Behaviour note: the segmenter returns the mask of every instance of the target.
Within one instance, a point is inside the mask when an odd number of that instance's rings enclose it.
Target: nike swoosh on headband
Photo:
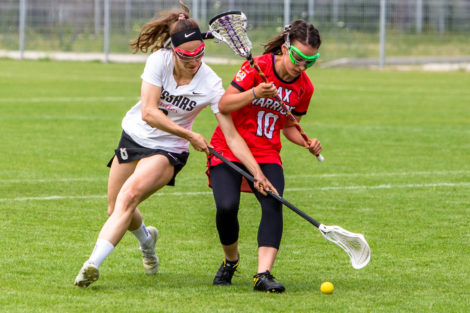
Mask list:
[[[187,34],[185,32],[185,38],[187,38],[195,33],[196,32],[194,32]]]

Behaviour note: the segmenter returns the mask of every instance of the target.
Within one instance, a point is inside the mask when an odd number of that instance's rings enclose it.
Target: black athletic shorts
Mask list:
[[[115,155],[120,163],[127,163],[142,159],[150,156],[159,154],[164,155],[168,159],[170,163],[174,168],[174,174],[172,178],[167,185],[171,186],[175,186],[175,177],[181,170],[185,165],[189,156],[189,152],[178,153],[170,152],[164,150],[158,149],[153,149],[144,147],[135,142],[128,134],[123,131],[118,147],[115,151]],[[110,167],[114,158],[114,155],[108,163],[107,166]]]

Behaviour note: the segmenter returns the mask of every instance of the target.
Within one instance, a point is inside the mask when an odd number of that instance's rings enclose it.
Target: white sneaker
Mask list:
[[[90,284],[98,280],[99,276],[99,271],[98,269],[93,263],[86,261],[80,271],[75,280],[74,285],[84,288],[88,287]]]
[[[158,230],[152,226],[148,226],[147,229],[151,235],[151,240],[148,246],[150,248],[139,248],[142,252],[143,263],[144,269],[146,274],[150,275],[154,275],[158,271],[159,261],[158,257],[155,252],[155,247],[158,237]]]

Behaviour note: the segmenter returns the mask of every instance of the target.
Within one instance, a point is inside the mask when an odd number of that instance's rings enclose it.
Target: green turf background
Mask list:
[[[2,59],[0,65],[0,312],[466,312],[470,311],[470,204],[470,74],[462,72],[441,73],[323,69],[312,68],[308,72],[316,88],[309,112],[301,123],[308,135],[321,139],[325,162],[320,164],[301,148],[285,141],[282,153],[286,177],[285,198],[319,221],[364,234],[372,249],[372,260],[366,268],[355,271],[343,251],[323,238],[314,227],[286,208],[283,241],[273,273],[288,289],[283,295],[253,293],[251,278],[256,270],[256,234],[261,210],[252,195],[243,195],[240,213],[240,271],[230,287],[221,288],[210,285],[222,258],[215,227],[215,207],[205,176],[204,155],[192,150],[188,164],[178,177],[176,188],[166,187],[139,206],[148,225],[154,225],[161,231],[156,250],[161,260],[160,271],[155,277],[144,276],[136,240],[129,233],[100,268],[101,279],[84,291],[72,285],[82,264],[90,254],[99,231],[106,218],[107,162],[119,139],[121,118],[139,97],[142,64],[118,64],[14,61]],[[196,121],[194,129],[209,138],[217,122],[207,108]],[[227,85],[236,71],[236,66],[213,66]],[[322,281],[332,281],[336,291],[331,295],[321,295],[319,288]]]

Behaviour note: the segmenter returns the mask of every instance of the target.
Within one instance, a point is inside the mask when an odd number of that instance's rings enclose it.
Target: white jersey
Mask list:
[[[151,84],[162,88],[162,91],[158,107],[173,121],[183,128],[191,130],[195,118],[202,109],[209,105],[214,114],[219,113],[218,103],[224,92],[221,79],[210,67],[203,63],[189,84],[178,87],[173,75],[174,65],[174,58],[171,49],[160,49],[152,54],[148,57],[144,71],[141,77],[144,81]],[[122,122],[122,129],[136,142],[145,147],[153,149],[162,149],[171,152],[179,153],[188,151],[189,142],[185,139],[158,129],[152,127],[142,120],[141,105],[141,100],[137,104],[128,111]]]

